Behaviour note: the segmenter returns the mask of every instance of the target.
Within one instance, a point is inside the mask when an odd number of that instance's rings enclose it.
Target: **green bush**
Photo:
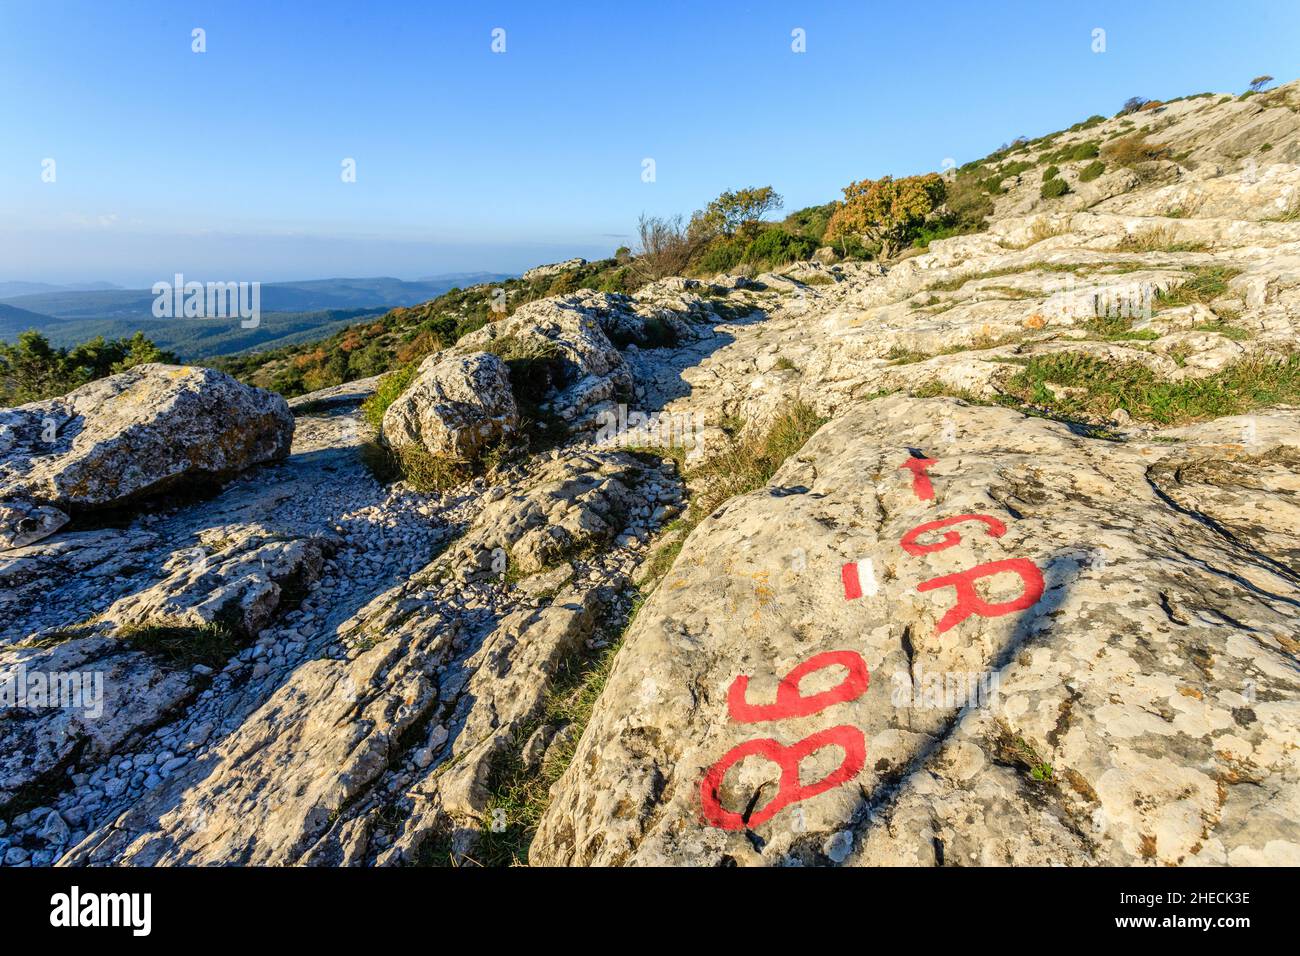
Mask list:
[[[817,241],[806,236],[793,235],[780,228],[771,228],[764,231],[746,247],[743,260],[760,266],[775,266],[810,257],[817,248]]]
[[[1060,171],[1058,166],[1054,165],[1051,165],[1044,170],[1041,181],[1046,182],[1058,176]]]
[[[808,207],[796,211],[787,216],[781,226],[788,232],[812,239],[820,245],[824,243],[826,229],[837,205],[836,201],[821,205]]]
[[[1074,162],[1097,157],[1099,153],[1099,144],[1095,141],[1085,141],[1059,151],[1056,158],[1056,162]]]
[[[380,378],[374,393],[362,403],[361,409],[363,416],[369,424],[377,430],[381,427],[384,414],[388,408],[406,389],[413,380],[418,370],[419,362],[412,362]]]
[[[1105,164],[1099,160],[1095,160],[1084,168],[1080,173],[1079,178],[1080,182],[1089,182],[1094,180],[1101,176],[1105,169]]]
[[[1068,185],[1063,179],[1055,178],[1044,183],[1040,191],[1041,198],[1047,199],[1056,198],[1064,195],[1070,191]]]
[[[734,239],[720,236],[709,243],[694,266],[694,270],[703,274],[710,275],[726,272],[739,265],[745,254],[745,244]]]

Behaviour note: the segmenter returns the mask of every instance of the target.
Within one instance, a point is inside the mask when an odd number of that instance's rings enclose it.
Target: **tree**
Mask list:
[[[719,232],[728,237],[739,231],[753,231],[753,227],[769,212],[782,208],[784,199],[770,186],[750,187],[734,191],[730,190],[725,191],[692,218],[692,226],[696,232],[715,234]]]
[[[1260,75],[1251,80],[1249,86],[1250,90],[1257,93],[1261,91],[1265,86],[1273,81],[1274,77],[1267,75]]]
[[[669,276],[681,274],[689,262],[693,251],[698,247],[699,239],[691,235],[684,225],[680,215],[670,218],[646,216],[643,212],[638,221],[638,229],[640,240],[640,252],[630,266],[644,281],[653,281]]]
[[[105,340],[101,335],[69,349],[53,347],[45,336],[33,329],[20,334],[15,344],[0,343],[0,402],[20,403],[58,396],[90,382],[146,362],[178,363],[174,354],[160,349],[139,331],[128,339]]]
[[[866,180],[855,182],[844,188],[844,201],[831,218],[827,233],[828,239],[843,241],[854,235],[879,246],[879,257],[886,260],[912,239],[920,228],[944,201],[946,190],[942,177],[935,173],[896,179],[888,176],[876,181]]]
[[[1148,98],[1138,96],[1134,96],[1125,101],[1121,109],[1117,115],[1123,116],[1138,112],[1141,108],[1149,102]]]
[[[45,336],[32,329],[20,334],[15,344],[0,343],[0,377],[5,401],[17,404],[37,400],[59,394],[67,377],[66,360],[62,350],[53,348]]]

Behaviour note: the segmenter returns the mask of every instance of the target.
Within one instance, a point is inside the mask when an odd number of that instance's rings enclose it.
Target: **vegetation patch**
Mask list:
[[[419,362],[411,362],[383,376],[379,381],[375,392],[363,402],[360,409],[364,419],[377,431],[381,430],[384,414],[391,405],[410,385],[417,373]]]
[[[1184,306],[1197,303],[1207,304],[1229,292],[1229,281],[1241,274],[1241,270],[1233,267],[1215,266],[1198,266],[1188,270],[1191,274],[1189,279],[1167,291],[1158,292],[1155,298],[1154,305],[1155,310]]]
[[[577,744],[609,677],[617,653],[644,600],[638,594],[617,636],[597,652],[578,653],[560,665],[538,716],[524,725],[494,762],[488,783],[489,801],[474,862],[484,866],[527,865],[528,851],[541,818],[549,802],[550,789],[571,763]],[[564,728],[565,737],[547,749],[546,758],[538,769],[526,766],[523,747],[539,728],[547,726]],[[442,864],[449,860],[425,858],[426,863]]]
[[[1083,168],[1079,174],[1079,182],[1090,182],[1100,177],[1104,172],[1106,167],[1105,163],[1099,160],[1095,160]]]
[[[20,333],[15,343],[0,342],[0,406],[13,406],[63,395],[92,381],[121,372],[140,364],[153,362],[176,364],[180,361],[175,355],[159,348],[139,331],[129,339],[105,340],[102,335],[69,349],[52,346],[46,336],[33,330]]]
[[[1117,363],[1075,352],[1031,357],[1005,387],[1008,395],[1025,403],[1050,409],[1055,417],[1107,418],[1118,407],[1138,419],[1165,425],[1179,425],[1210,418],[1241,414],[1257,407],[1300,401],[1300,354],[1292,353],[1279,360],[1256,356],[1233,364],[1210,376],[1174,382],[1161,379],[1154,371],[1139,363]],[[1060,387],[1083,390],[1079,393],[1061,394]],[[1048,384],[1058,386],[1055,392]]]
[[[118,629],[115,637],[180,669],[200,664],[216,669],[222,668],[247,642],[230,623],[218,621],[203,625],[184,625],[161,619],[157,619],[139,623],[125,625]]]
[[[1115,251],[1148,253],[1153,252],[1175,253],[1186,252],[1203,252],[1208,250],[1208,246],[1203,243],[1192,242],[1178,239],[1176,230],[1168,226],[1157,226],[1126,235],[1115,248]]]
[[[1068,184],[1062,178],[1054,178],[1044,182],[1040,190],[1040,197],[1046,199],[1057,198],[1066,194],[1070,191]]]

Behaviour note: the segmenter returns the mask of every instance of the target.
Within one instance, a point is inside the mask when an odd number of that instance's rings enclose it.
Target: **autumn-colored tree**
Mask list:
[[[831,218],[827,231],[827,239],[843,241],[855,235],[870,244],[879,244],[879,258],[889,258],[912,239],[927,219],[944,201],[946,193],[944,181],[937,173],[895,179],[891,177],[855,182],[844,188],[844,200]]]

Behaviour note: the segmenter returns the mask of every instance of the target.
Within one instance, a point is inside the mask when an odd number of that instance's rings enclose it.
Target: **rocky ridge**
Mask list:
[[[1032,176],[1007,184],[988,232],[948,239],[892,264],[806,262],[761,276],[663,280],[629,297],[581,292],[532,303],[429,359],[383,433],[464,455],[506,435],[523,355],[554,362],[543,405],[569,436],[556,447],[441,493],[379,483],[362,463],[369,434],[357,408],[373,381],[294,400],[293,448],[283,461],[252,462],[217,495],[153,506],[124,525],[56,527],[0,553],[0,673],[102,671],[105,713],[13,707],[0,715],[0,857],[9,865],[228,863],[385,865],[480,860],[500,829],[522,826],[498,800],[504,763],[558,771],[527,855],[539,864],[1294,864],[1300,857],[1298,733],[1300,410],[1262,395],[1249,409],[1171,427],[1140,400],[1176,385],[1199,401],[1236,368],[1286,369],[1300,319],[1300,227],[1289,214],[1300,190],[1300,126],[1293,85],[1265,102],[1190,99],[1138,117],[1174,159],[1081,182],[1082,163],[1061,164],[1072,193],[1044,201]],[[602,432],[597,423],[620,406],[690,427],[704,457],[762,429],[794,401],[830,419],[765,486],[701,516],[684,542],[663,529],[690,508],[676,461],[647,451],[662,434]],[[550,700],[622,641],[586,726],[551,719]],[[1098,375],[1119,367],[1151,384],[1109,403]],[[1060,146],[1129,131],[1113,119],[1057,139]],[[158,631],[160,621],[193,637],[220,625],[221,641],[199,647]],[[668,543],[682,549],[660,582],[646,575]],[[651,594],[633,616],[634,580]],[[457,369],[489,370],[491,389]]]

